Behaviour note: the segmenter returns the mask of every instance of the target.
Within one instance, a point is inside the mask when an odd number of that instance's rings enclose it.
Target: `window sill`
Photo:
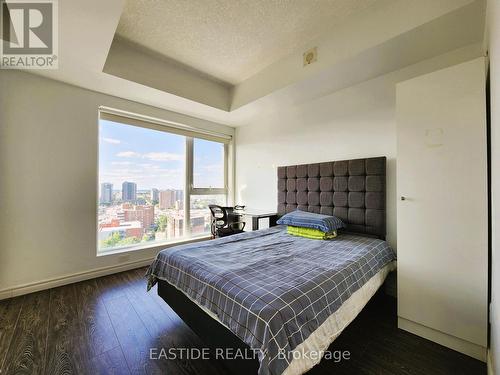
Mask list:
[[[201,235],[192,237],[187,239],[183,238],[176,240],[172,241],[168,241],[152,244],[147,244],[135,245],[123,247],[115,248],[107,250],[97,251],[96,257],[113,255],[126,253],[131,252],[149,250],[153,250],[160,251],[167,248],[175,246],[180,245],[198,242],[205,241],[211,239],[211,235],[203,234]]]

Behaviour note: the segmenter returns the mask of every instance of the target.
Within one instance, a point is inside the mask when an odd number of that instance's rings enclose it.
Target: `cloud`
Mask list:
[[[205,165],[197,166],[198,169],[200,169],[204,170],[208,172],[216,172],[223,171],[224,166],[222,165],[224,164],[207,164],[209,165]]]
[[[141,158],[159,162],[174,161],[181,161],[184,159],[184,155],[165,152],[152,152],[144,154],[139,153],[134,151],[124,151],[116,154],[117,157],[128,158]]]
[[[151,153],[144,154],[143,157],[144,158],[154,161],[178,161],[183,160],[184,156],[180,154],[176,154],[165,152],[149,152]]]
[[[134,157],[141,157],[141,154],[133,151],[124,151],[116,154],[117,157],[131,158]]]
[[[106,138],[104,137],[100,139],[103,140],[101,141],[111,144],[120,144],[121,142],[120,140],[112,138]]]
[[[120,168],[126,168],[138,170],[147,172],[148,173],[156,172],[160,171],[171,170],[163,168],[159,165],[151,163],[144,163],[132,161],[112,161],[110,166],[114,166],[112,170],[120,170]]]

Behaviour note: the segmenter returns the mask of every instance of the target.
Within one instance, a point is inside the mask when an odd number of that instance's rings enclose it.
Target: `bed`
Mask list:
[[[148,271],[149,287],[158,282],[158,293],[200,337],[212,346],[234,348],[253,353],[256,360],[247,359],[244,366],[249,372],[263,374],[302,374],[318,363],[327,347],[357,315],[381,285],[387,275],[395,266],[395,254],[385,241],[385,157],[278,167],[278,213],[283,214],[297,209],[338,216],[346,223],[347,229],[333,240],[323,241],[290,236],[284,227],[279,226],[200,243],[177,246],[160,252]],[[241,372],[241,364],[236,361],[226,362]]]

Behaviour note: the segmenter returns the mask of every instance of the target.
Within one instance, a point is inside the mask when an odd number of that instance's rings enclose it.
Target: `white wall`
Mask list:
[[[491,298],[490,321],[491,325],[490,338],[490,361],[489,366],[490,373],[495,373],[500,374],[500,256],[500,183],[500,2],[497,0],[488,0],[489,47],[490,67],[491,109],[491,166],[492,180],[491,184],[492,202],[492,247],[491,268],[492,272],[491,289]]]
[[[411,30],[416,29],[437,18],[457,9],[471,4],[475,0],[430,0],[408,1],[378,0],[374,5],[340,23],[314,40],[309,41],[294,52],[271,64],[259,72],[234,87],[231,108],[233,110],[271,93],[325,70],[330,69],[340,62],[347,61],[365,51],[381,45]],[[421,53],[445,34],[446,26],[440,24],[439,34],[434,31],[435,39],[419,42],[413,41],[413,53]],[[302,53],[315,45],[318,48],[318,61],[304,69],[302,62]],[[357,61],[351,65],[354,72],[363,65],[363,73],[375,70],[375,63],[372,67],[366,60]],[[398,62],[405,55],[403,46],[401,56],[394,56],[385,61],[386,54],[382,60],[385,66]],[[459,40],[467,36],[458,36],[463,30],[456,30],[456,25],[453,35]],[[442,45],[454,45],[451,39]],[[469,24],[467,31],[474,30],[473,24]],[[469,23],[474,18],[468,17]]]
[[[0,286],[0,298],[8,297],[11,289],[22,285],[60,278],[120,264],[150,259],[156,254],[156,249],[131,252],[126,256],[115,255],[96,257],[96,222],[98,143],[98,107],[102,105],[228,134],[235,133],[232,128],[109,96],[22,72],[2,70],[0,74]]]
[[[396,147],[395,102],[395,86],[397,82],[477,57],[477,48],[463,48],[357,85],[340,91],[322,96],[310,101],[277,110],[273,115],[257,119],[249,125],[236,129],[236,203],[242,203],[254,208],[275,210],[277,205],[276,166],[376,156],[388,156],[387,179],[387,240],[396,249],[396,206],[395,169]]]
[[[388,156],[388,162],[388,229],[390,242],[395,245],[395,209],[392,198],[395,193],[395,129],[392,93],[388,92],[383,79],[377,79],[291,109],[279,116],[271,117],[257,124],[253,124],[237,129],[236,138],[236,182],[236,202],[246,204],[250,207],[277,210],[276,166],[376,156]]]

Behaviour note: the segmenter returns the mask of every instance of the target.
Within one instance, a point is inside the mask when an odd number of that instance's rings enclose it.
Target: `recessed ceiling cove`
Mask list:
[[[485,0],[197,0],[107,0],[116,16],[108,16],[110,33],[102,40],[101,49],[107,48],[104,60],[89,59],[88,65],[97,68],[98,84],[108,84],[115,95],[139,98],[146,95],[151,104],[173,110],[180,106],[190,114],[229,124],[246,124],[247,119],[260,115],[268,108],[276,108],[278,102],[288,106],[316,93],[320,95],[349,86],[459,48],[479,44],[483,37]],[[303,63],[306,51],[314,51],[312,63]],[[85,56],[85,49],[75,48],[70,56],[74,60],[77,52]],[[73,43],[68,36],[68,44],[78,46],[82,43]]]
[[[118,36],[193,69],[232,85],[237,84],[254,75],[267,66],[280,59],[322,34],[347,17],[372,5],[376,0],[189,0],[128,0],[120,20],[117,31]]]

